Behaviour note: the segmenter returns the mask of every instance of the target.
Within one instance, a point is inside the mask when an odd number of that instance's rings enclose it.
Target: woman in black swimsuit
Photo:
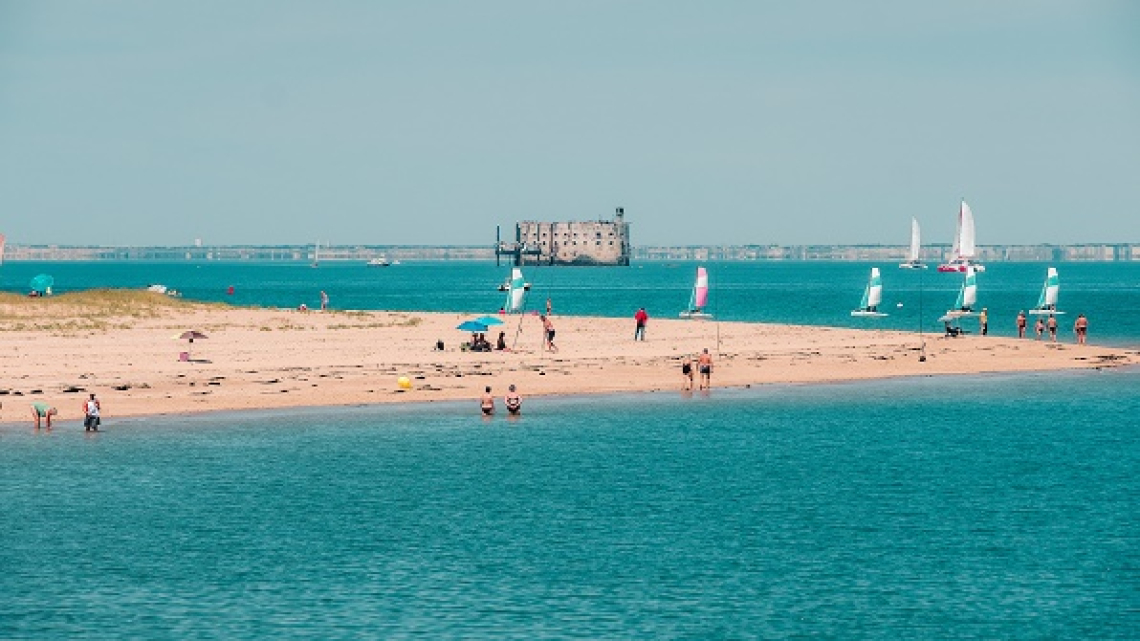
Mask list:
[[[693,369],[692,364],[689,358],[685,357],[682,362],[681,371],[682,371],[684,388],[686,390],[691,390],[693,379]]]
[[[494,412],[494,398],[491,394],[491,387],[487,386],[485,389],[485,393],[481,399],[480,406],[482,413],[486,416],[491,416]]]

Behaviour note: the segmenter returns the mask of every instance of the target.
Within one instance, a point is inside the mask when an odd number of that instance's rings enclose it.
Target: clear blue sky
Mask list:
[[[624,205],[637,244],[906,243],[912,214],[923,224],[925,241],[950,243],[959,198],[965,196],[976,214],[979,243],[1140,242],[1140,2],[1028,0],[771,2],[572,1],[117,1],[84,2],[0,0],[0,230],[16,243],[184,245],[199,237],[207,243],[482,244],[518,219],[569,220],[605,218]]]

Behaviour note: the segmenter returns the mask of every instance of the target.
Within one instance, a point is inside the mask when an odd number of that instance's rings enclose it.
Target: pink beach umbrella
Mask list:
[[[209,337],[202,332],[195,330],[187,330],[173,337],[174,339],[181,340],[187,340],[191,347],[195,339],[206,339]],[[189,359],[190,353],[190,346],[186,353],[186,358]]]

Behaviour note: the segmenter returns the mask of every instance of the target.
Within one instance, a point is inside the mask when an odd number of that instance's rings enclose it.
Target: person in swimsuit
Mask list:
[[[984,336],[988,334],[988,313],[987,308],[983,308],[979,316],[979,321],[980,333]]]
[[[41,426],[41,418],[44,418],[46,422],[46,429],[50,430],[52,426],[52,421],[51,417],[58,414],[58,410],[47,403],[41,402],[35,402],[31,404],[31,410],[34,421],[35,429],[39,430]]]
[[[1017,320],[1018,338],[1024,338],[1027,324],[1027,319],[1024,311],[1020,311]]]
[[[481,397],[480,406],[483,415],[488,416],[493,415],[495,407],[494,406],[494,398],[491,394],[492,389],[490,386],[486,386],[484,395]]]
[[[1037,340],[1041,340],[1043,333],[1045,329],[1045,324],[1042,318],[1038,317],[1038,318],[1035,324],[1035,329],[1037,336]]]
[[[1074,331],[1076,335],[1077,342],[1080,346],[1086,344],[1086,340],[1088,321],[1084,314],[1080,314],[1076,320],[1074,326]]]
[[[683,358],[681,368],[683,379],[684,390],[691,390],[693,381],[693,369],[691,359],[687,356]]]
[[[1050,316],[1047,322],[1047,326],[1049,331],[1052,342],[1056,342],[1057,330],[1057,322],[1055,316],[1051,315]]]
[[[698,359],[698,368],[701,378],[700,385],[700,389],[711,389],[711,380],[712,358],[707,348],[704,348]]]
[[[504,396],[504,403],[510,415],[515,416],[519,415],[521,411],[522,400],[520,395],[517,392],[516,385],[510,384],[508,393]]]
[[[542,315],[540,318],[543,324],[544,334],[544,346],[546,350],[556,354],[558,350],[554,343],[555,330],[548,316]]]

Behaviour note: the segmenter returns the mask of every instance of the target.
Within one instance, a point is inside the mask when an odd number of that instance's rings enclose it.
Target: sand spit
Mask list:
[[[558,353],[544,352],[538,316],[511,316],[488,333],[492,343],[503,330],[512,352],[468,352],[458,346],[470,336],[453,328],[476,314],[405,312],[305,312],[184,302],[145,292],[110,290],[37,299],[0,295],[0,421],[25,420],[30,402],[41,400],[57,406],[64,421],[81,419],[81,403],[90,391],[98,394],[108,418],[224,410],[476,399],[488,384],[500,398],[511,382],[527,396],[669,390],[681,388],[680,361],[707,348],[714,357],[713,387],[854,380],[905,376],[1060,370],[1140,364],[1140,350],[1095,346],[1076,346],[1067,330],[1061,343],[970,335],[954,338],[925,334],[925,363],[919,360],[921,341],[916,333],[748,323],[650,319],[646,340],[634,342],[632,318],[554,317]],[[186,330],[199,330],[209,337],[192,343],[174,338]],[[402,390],[397,382],[402,375],[412,380],[412,389]],[[445,342],[444,351],[434,350],[437,339]]]

